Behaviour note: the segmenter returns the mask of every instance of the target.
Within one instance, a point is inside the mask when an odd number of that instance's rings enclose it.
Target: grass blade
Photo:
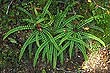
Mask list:
[[[46,49],[46,54],[47,60],[49,63],[50,60],[50,56],[49,55],[50,53],[49,44],[48,44],[45,49]]]
[[[63,66],[64,58],[63,51],[60,55],[60,61]]]
[[[45,47],[42,54],[42,60],[45,61],[46,54],[47,52],[46,47]]]
[[[60,25],[62,28],[61,23],[63,21],[67,14],[69,9],[71,6],[72,5],[68,5],[63,13],[61,13],[61,14],[58,18],[60,19],[56,22],[58,23],[56,24],[59,29]]]
[[[94,17],[91,17],[83,21],[82,20],[82,24],[81,22],[77,27],[79,29],[85,25],[93,21],[94,19]]]
[[[28,47],[29,53],[29,57],[31,60],[32,56],[32,45],[31,43]]]
[[[31,19],[21,19],[25,22],[33,23],[35,22]]]

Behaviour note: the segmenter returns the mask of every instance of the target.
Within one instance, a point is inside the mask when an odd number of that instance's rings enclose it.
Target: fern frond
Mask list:
[[[33,26],[28,26],[30,25],[26,26],[19,26],[12,29],[7,32],[3,38],[3,40],[7,38],[9,35],[17,31],[22,30],[26,30],[33,29]]]
[[[55,49],[53,49],[53,69],[55,69],[57,64],[57,50]]]
[[[48,41],[45,41],[45,42],[41,44],[41,45],[37,50],[35,54],[33,65],[35,68],[36,64],[36,63],[38,59],[39,55],[42,50],[48,43]]]
[[[42,17],[46,16],[45,15],[48,11],[48,9],[52,1],[53,0],[48,0],[48,1],[45,6],[43,10],[43,11],[42,15],[43,13]]]
[[[50,55],[50,63],[52,63],[53,57],[53,48],[54,50],[53,44],[50,44],[50,52],[49,50],[50,54],[49,57]]]
[[[72,40],[70,43],[69,54],[70,60],[72,57],[72,55],[74,51],[73,52],[74,47],[73,49],[74,45],[74,42]]]
[[[26,41],[20,51],[19,60],[20,61],[23,55],[26,48],[30,43],[31,41],[32,43],[34,38],[36,35],[36,31],[34,31]]]
[[[74,42],[76,42],[83,45],[87,48],[89,48],[89,46],[82,40],[74,37],[72,38],[73,37],[67,39]]]
[[[43,30],[44,34],[46,34],[49,38],[49,39],[53,44],[57,50],[61,50],[60,49],[52,35],[50,34],[51,33],[46,30]]]
[[[79,48],[83,55],[86,62],[88,59],[88,57],[86,53],[86,49],[85,49],[84,45],[80,44],[77,44],[78,49]]]
[[[45,61],[46,53],[47,52],[46,47],[45,47],[42,52],[42,60]]]
[[[74,21],[74,20],[79,18],[83,18],[83,16],[79,15],[75,15],[71,17],[70,17],[64,21],[62,27],[63,27],[72,21]]]
[[[104,32],[104,31],[101,27],[95,26],[90,26],[90,28],[98,30],[102,32],[103,34]]]
[[[60,14],[60,16],[56,18],[59,18],[56,25],[58,28],[61,27],[62,27],[61,24],[62,20],[63,21],[67,14],[69,9],[69,8],[72,6],[68,5],[64,12]]]
[[[25,9],[21,7],[17,7],[18,9],[26,14],[32,19],[32,14],[30,13]]]
[[[35,22],[31,19],[21,19],[25,22],[33,23]]]
[[[50,60],[50,55],[49,57],[50,53],[50,50],[49,45],[50,44],[46,45],[45,50],[46,48],[46,52],[47,62],[51,61]]]
[[[83,27],[85,25],[93,21],[94,19],[94,17],[91,17],[81,22],[77,27],[79,29]]]
[[[94,35],[93,35],[89,33],[80,33],[85,36],[86,39],[91,38],[89,39],[93,39],[99,42],[105,47],[105,43],[99,38]]]
[[[63,66],[64,58],[64,54],[63,56],[64,52],[63,51],[60,55],[60,61]]]
[[[36,35],[36,45],[39,47],[40,46],[39,41],[39,32],[37,32]]]
[[[58,56],[70,45],[70,41],[68,41],[62,48],[58,53],[57,56]]]
[[[60,45],[70,37],[73,33],[69,32],[68,32],[64,38],[62,38],[59,44]]]

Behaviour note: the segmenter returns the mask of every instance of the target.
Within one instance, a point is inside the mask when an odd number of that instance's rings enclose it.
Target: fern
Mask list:
[[[63,27],[72,21],[74,21],[74,20],[79,18],[83,18],[83,16],[79,15],[75,15],[70,17],[64,21],[62,27]]]
[[[54,49],[52,44],[50,44],[50,52],[49,50],[50,54],[50,63],[52,63],[53,57],[53,49]]]
[[[67,40],[70,40],[78,43],[83,45],[87,48],[89,48],[89,47],[83,40],[76,38],[70,38]]]
[[[37,50],[35,54],[33,65],[35,68],[36,64],[36,63],[38,59],[39,55],[42,50],[48,43],[48,41],[45,41],[45,42],[41,44],[41,45]]]
[[[94,17],[91,17],[87,19],[82,21],[77,27],[79,29],[83,27],[85,25],[93,21],[94,19]]]
[[[90,26],[90,28],[98,30],[102,32],[103,34],[104,32],[104,31],[101,27],[95,26]]]
[[[43,9],[42,17],[46,16],[45,15],[48,11],[48,9],[52,1],[53,0],[48,0],[48,1],[44,8]]]
[[[57,50],[61,50],[60,49],[53,37],[47,30],[44,30],[44,33],[48,36],[50,40],[53,44]]]
[[[32,14],[27,11],[28,10],[21,8],[23,7],[17,7],[18,9],[26,14],[32,19]]]
[[[66,9],[64,11],[58,10],[56,14],[57,15],[52,15],[52,14],[49,10],[49,8],[52,2],[52,0],[48,0],[46,4],[43,9],[42,13],[38,13],[34,7],[35,16],[38,16],[36,17],[35,17],[27,11],[27,10],[20,7],[18,7],[19,10],[23,12],[29,16],[28,18],[25,18],[22,20],[32,25],[24,26],[19,26],[12,29],[6,33],[3,39],[3,40],[7,38],[10,35],[16,32],[16,31],[25,30],[32,30],[32,32],[28,39],[25,42],[20,51],[19,60],[20,61],[28,46],[29,50],[29,55],[31,59],[32,47],[33,43],[35,43],[34,47],[36,47],[35,55],[34,57],[33,66],[35,67],[40,54],[41,54],[42,58],[44,61],[46,60],[51,63],[53,63],[53,67],[55,70],[57,63],[57,61],[60,60],[61,64],[63,64],[65,51],[69,52],[69,55],[70,59],[71,59],[75,49],[77,49],[73,47],[76,47],[81,51],[83,55],[85,60],[88,58],[86,54],[86,48],[89,48],[89,46],[86,42],[85,44],[85,40],[92,39],[99,41],[104,47],[105,45],[105,44],[102,40],[95,36],[91,34],[83,32],[82,29],[82,27],[88,24],[89,24],[96,19],[100,18],[98,17],[100,16],[93,16],[87,19],[82,19],[84,17],[80,15],[71,15],[73,16],[68,15],[68,12],[72,7],[74,3],[67,5]],[[79,20],[79,22],[80,23],[76,25],[72,23],[75,20]],[[97,27],[89,27],[92,28],[99,30],[103,32],[103,30],[96,26]],[[36,27],[38,28],[35,28],[37,24],[41,25]],[[38,29],[43,29],[40,31],[36,29]],[[82,20],[80,22],[80,17]]]
[[[55,48],[53,51],[53,69],[55,69],[57,64],[57,50]]]
[[[78,49],[79,48],[83,55],[86,62],[88,59],[88,57],[86,53],[86,50],[84,46],[85,45],[77,44]]]
[[[57,24],[56,22],[56,27],[61,28],[61,22],[63,21],[67,14],[69,9],[71,6],[72,5],[68,5],[63,13],[58,14],[58,18],[57,16],[58,20],[57,22],[56,20]]]
[[[72,55],[74,51],[73,52],[74,46],[74,42],[72,40],[70,43],[69,54],[70,60],[72,57]]]
[[[87,33],[80,33],[86,37],[84,38],[90,38],[98,41],[99,42],[105,47],[105,43],[99,38],[94,35]]]
[[[19,26],[8,31],[3,38],[3,41],[5,39],[11,34],[17,31],[25,30],[34,29],[33,26],[28,26],[30,25],[26,26]]]
[[[64,38],[62,38],[59,44],[60,45],[70,37],[73,33],[69,32],[68,32]]]
[[[56,56],[58,56],[70,45],[70,41],[68,41],[61,49],[58,53],[58,55]]]
[[[21,49],[19,57],[19,61],[20,61],[23,55],[26,48],[30,43],[31,42],[32,42],[34,37],[36,33],[36,31],[34,31],[26,41]]]

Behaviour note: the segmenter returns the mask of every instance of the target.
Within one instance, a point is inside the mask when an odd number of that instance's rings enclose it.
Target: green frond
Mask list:
[[[83,16],[79,15],[76,15],[72,16],[67,19],[63,22],[63,26],[61,27],[63,27],[72,21],[74,21],[74,20],[79,18],[83,18]]]
[[[12,29],[7,32],[3,38],[3,41],[5,39],[11,34],[17,31],[24,30],[34,29],[33,28],[33,26],[28,26],[30,25],[26,26],[19,26]]]
[[[72,40],[70,43],[69,54],[70,60],[74,51],[73,52],[74,47],[73,49],[74,45],[74,42]]]
[[[30,13],[25,9],[21,7],[17,7],[18,9],[26,14],[32,19],[32,17],[33,17],[31,13]]]
[[[29,57],[31,60],[32,56],[32,43],[28,46],[29,53]]]
[[[93,39],[99,42],[105,47],[105,43],[99,38],[94,35],[93,35],[89,33],[80,33],[83,35],[87,38]]]
[[[101,31],[103,34],[104,32],[104,31],[101,27],[95,26],[90,26],[90,28]]]
[[[64,43],[64,45],[58,53],[57,56],[58,56],[70,45],[70,41],[68,41],[68,43],[67,41],[65,45]]]
[[[46,58],[44,57],[46,57],[46,53],[47,53],[46,47],[45,46],[42,52],[42,59],[44,62]]]
[[[48,31],[44,29],[43,31],[45,35],[46,34],[49,38],[49,39],[53,44],[57,50],[61,50],[60,49],[52,35],[51,35],[49,31],[48,33]]]
[[[63,37],[64,36],[66,35],[63,33],[57,35],[53,38],[56,40],[57,40]]]
[[[59,44],[60,45],[70,37],[73,33],[69,32],[68,32],[64,38],[62,38]]]
[[[49,50],[50,54],[49,57],[50,55],[50,63],[52,63],[53,57],[53,48],[54,50],[53,44],[50,44],[50,52]]]
[[[63,66],[64,58],[63,51],[60,55],[60,61]]]
[[[85,25],[93,21],[94,19],[94,17],[91,17],[87,19],[82,21],[77,27],[79,29],[83,27]]]
[[[40,46],[39,41],[40,40],[39,37],[39,32],[37,32],[36,35],[36,45],[39,47]]]
[[[33,65],[35,67],[40,53],[48,43],[48,41],[45,41],[45,42],[41,44],[41,45],[37,50],[35,54]]]
[[[34,7],[34,12],[37,17],[38,15],[38,10],[37,12],[36,7]]]
[[[21,19],[25,22],[33,23],[35,22],[31,19]]]
[[[51,26],[51,25],[54,21],[54,17],[48,10],[47,12],[48,16],[49,14],[50,20],[47,24],[47,25]]]
[[[57,64],[57,50],[55,49],[53,49],[53,69],[55,69]]]
[[[87,48],[89,48],[89,44],[88,46],[83,40],[76,38],[68,38],[68,40],[76,42],[83,45]]]
[[[46,20],[46,18],[40,18],[36,23],[35,25],[42,22]]]
[[[19,60],[20,61],[23,55],[26,48],[30,43],[31,42],[32,42],[35,36],[36,32],[35,30],[29,37],[24,44],[20,51]]]
[[[45,15],[48,11],[48,9],[52,1],[53,0],[48,0],[48,1],[43,9],[43,11],[42,15],[43,13],[42,17],[46,16]]]
[[[46,56],[48,63],[50,60],[50,55],[49,57],[50,52],[49,45],[50,44],[46,45],[45,50],[46,48]]]
[[[67,29],[65,28],[60,28],[62,29],[57,29],[55,32],[55,34],[64,33],[64,31]]]
[[[59,21],[55,21],[57,22],[56,25],[58,28],[61,27],[62,27],[61,24],[66,16],[70,7],[72,6],[70,5],[68,5],[63,13],[60,14],[58,18],[57,16],[58,20]]]
[[[79,48],[83,55],[86,62],[88,59],[88,57],[86,53],[86,49],[85,49],[84,45],[80,44],[77,44],[78,49]]]

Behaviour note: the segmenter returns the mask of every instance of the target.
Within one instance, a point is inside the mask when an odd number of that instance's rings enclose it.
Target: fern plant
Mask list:
[[[56,10],[58,11],[56,15],[52,15],[50,11],[49,12],[49,7],[52,1],[53,0],[48,0],[48,1],[43,9],[42,13],[37,12],[36,8],[34,8],[34,10],[36,17],[35,17],[27,11],[25,9],[18,7],[18,9],[22,11],[28,15],[30,17],[22,20],[29,23],[30,24],[23,26],[19,26],[12,29],[6,33],[3,39],[6,39],[8,36],[17,31],[24,30],[32,30],[32,32],[22,47],[20,51],[19,60],[20,61],[28,46],[29,47],[34,43],[36,43],[36,50],[33,65],[35,67],[37,63],[38,57],[39,59],[39,54],[41,54],[43,60],[47,59],[47,61],[53,64],[53,68],[56,68],[57,62],[59,59],[62,64],[63,64],[64,58],[66,52],[64,51],[68,51],[70,59],[72,58],[75,47],[79,48],[83,55],[85,60],[87,60],[86,49],[87,48],[89,48],[89,46],[90,45],[86,44],[85,40],[93,39],[99,41],[104,47],[105,45],[105,44],[102,40],[95,36],[89,33],[82,31],[82,27],[86,25],[87,24],[91,23],[94,19],[94,17],[89,18],[85,20],[81,21],[77,24],[75,24],[71,23],[75,20],[79,20],[84,18],[83,16],[79,15],[73,15],[68,17],[68,12],[72,7],[75,4],[69,4],[64,11]],[[32,47],[29,51],[31,54],[31,52]]]

